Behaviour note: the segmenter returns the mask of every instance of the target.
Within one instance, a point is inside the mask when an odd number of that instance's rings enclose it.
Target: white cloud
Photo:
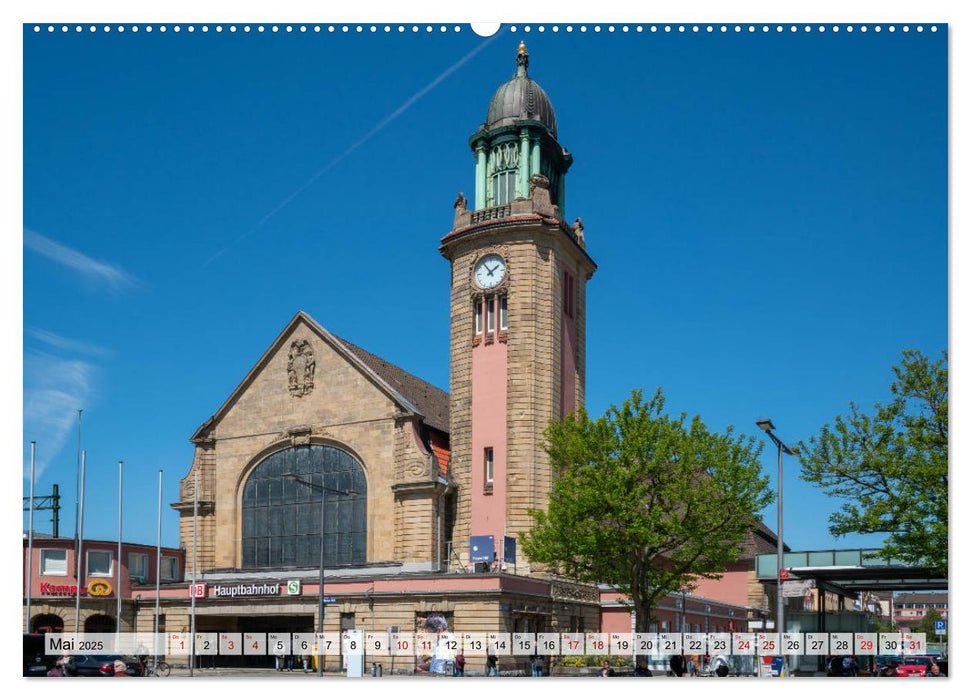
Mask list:
[[[24,229],[24,246],[43,256],[77,271],[84,275],[106,283],[116,291],[131,287],[140,286],[137,278],[120,268],[107,263],[95,260],[80,252],[28,229]]]
[[[35,477],[39,477],[52,460],[58,455],[76,428],[77,422],[77,410],[88,405],[93,395],[94,366],[81,360],[66,360],[44,353],[35,352],[24,355],[24,439],[36,441]],[[25,467],[24,477],[29,477],[29,462]]]
[[[27,328],[26,333],[33,338],[39,341],[56,348],[99,357],[108,357],[112,354],[107,349],[94,345],[70,339],[42,329],[34,328]]]

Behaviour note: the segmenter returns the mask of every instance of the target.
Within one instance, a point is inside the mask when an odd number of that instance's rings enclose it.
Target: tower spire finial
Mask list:
[[[527,48],[524,41],[521,40],[520,44],[517,50],[517,55],[516,59],[517,65],[517,75],[521,76],[525,76],[527,72],[529,57]]]

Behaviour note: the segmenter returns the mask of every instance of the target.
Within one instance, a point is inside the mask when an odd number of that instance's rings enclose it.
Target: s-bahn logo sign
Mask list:
[[[100,597],[104,597],[112,595],[112,588],[109,582],[105,580],[94,580],[89,583],[87,588],[89,596]]]
[[[216,597],[240,597],[263,596],[277,596],[280,592],[280,584],[238,584],[230,586],[212,585],[211,588],[212,594]]]

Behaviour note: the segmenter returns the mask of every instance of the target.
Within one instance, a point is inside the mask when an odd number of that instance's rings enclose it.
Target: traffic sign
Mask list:
[[[946,620],[935,620],[935,633],[939,635],[947,635],[947,624]]]

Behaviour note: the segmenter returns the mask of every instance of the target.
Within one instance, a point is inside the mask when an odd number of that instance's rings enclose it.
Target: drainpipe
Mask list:
[[[437,521],[437,539],[436,537],[437,552],[438,570],[447,570],[447,563],[443,568],[442,555],[442,540],[443,518],[444,498],[451,492],[451,484],[440,476],[436,478],[437,483],[444,485],[444,489],[438,498]]]

